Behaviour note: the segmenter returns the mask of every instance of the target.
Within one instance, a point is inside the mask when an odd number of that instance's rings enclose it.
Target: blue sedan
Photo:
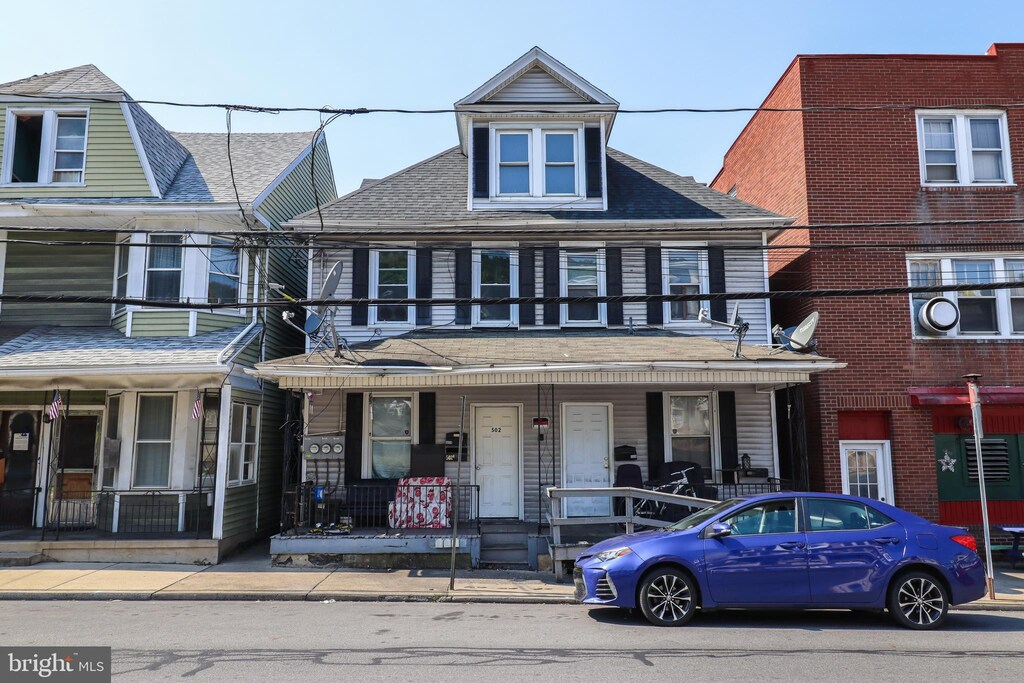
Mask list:
[[[985,593],[985,577],[974,538],[960,529],[938,525],[887,504],[866,498],[820,493],[777,493],[724,501],[696,513],[665,529],[619,536],[592,546],[577,560],[574,572],[577,598],[587,604],[639,609],[653,625],[675,626],[687,623],[698,609],[741,607],[886,609],[900,625],[915,629],[937,628],[945,620],[949,606],[977,600]]]

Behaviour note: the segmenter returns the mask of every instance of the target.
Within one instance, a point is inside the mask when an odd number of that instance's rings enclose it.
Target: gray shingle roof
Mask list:
[[[161,195],[166,194],[189,155],[189,151],[169,132],[164,128],[141,106],[133,102],[128,105],[140,139]]]
[[[324,206],[322,212],[325,221],[379,221],[442,222],[460,220],[485,224],[489,221],[534,220],[541,216],[568,221],[604,220],[657,220],[773,218],[776,214],[720,193],[689,177],[679,176],[609,147],[607,156],[608,211],[543,210],[471,211],[467,210],[468,161],[457,146],[435,156],[346,195]],[[300,216],[297,220],[314,217],[315,211]]]
[[[697,335],[688,335],[662,330],[568,330],[474,330],[466,331],[430,330],[413,332],[354,345],[347,358],[326,360],[342,367],[388,365],[468,367],[493,367],[498,371],[503,366],[552,364],[556,365],[635,362],[732,362],[735,343]],[[776,362],[830,362],[828,358],[773,349],[745,343],[740,362],[758,361],[769,365]],[[323,365],[326,357],[318,355],[309,360],[305,353],[260,364],[260,368]]]
[[[0,370],[25,370],[60,367],[69,369],[72,375],[74,368],[115,366],[123,372],[136,372],[153,365],[212,365],[217,363],[220,355],[243,330],[244,325],[192,337],[126,337],[115,329],[108,327],[69,327],[41,326],[34,328],[0,345]],[[228,355],[241,349],[259,334],[260,328],[256,325]]]
[[[0,93],[13,93],[31,95],[52,95],[57,96],[111,94],[124,93],[123,89],[92,64],[87,64],[72,68],[36,75],[2,84],[0,84]]]

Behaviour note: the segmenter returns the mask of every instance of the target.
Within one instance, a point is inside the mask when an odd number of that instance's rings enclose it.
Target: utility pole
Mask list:
[[[978,478],[985,550],[985,567],[987,591],[990,599],[995,599],[993,566],[991,548],[991,536],[990,532],[982,446],[983,430],[979,382],[981,375],[976,373],[971,373],[963,376],[967,383],[972,419]]]

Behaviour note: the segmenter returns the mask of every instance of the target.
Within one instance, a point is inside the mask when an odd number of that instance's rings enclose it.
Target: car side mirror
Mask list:
[[[707,534],[709,538],[713,538],[720,539],[731,535],[732,530],[730,524],[719,522],[711,525]]]

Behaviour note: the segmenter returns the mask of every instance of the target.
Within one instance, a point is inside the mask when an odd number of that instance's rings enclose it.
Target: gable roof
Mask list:
[[[529,74],[535,78],[538,70],[567,89],[578,94],[577,102],[593,104],[618,105],[617,101],[556,59],[539,47],[535,46],[471,93],[455,103],[457,108],[478,104],[490,99],[507,88],[515,81]],[[530,100],[536,102],[543,102],[543,100]]]
[[[123,89],[92,64],[87,64],[72,68],[36,75],[2,84],[0,84],[0,93],[34,95],[70,96],[75,95],[124,94]]]
[[[540,210],[467,210],[468,162],[457,146],[437,155],[348,194],[320,208],[324,222],[405,222],[417,225],[462,221],[469,225],[481,225],[501,221],[592,221],[706,220],[782,218],[776,214],[718,192],[690,177],[680,176],[611,148],[607,150],[608,211]],[[317,212],[309,212],[294,219],[294,224],[314,218]]]

